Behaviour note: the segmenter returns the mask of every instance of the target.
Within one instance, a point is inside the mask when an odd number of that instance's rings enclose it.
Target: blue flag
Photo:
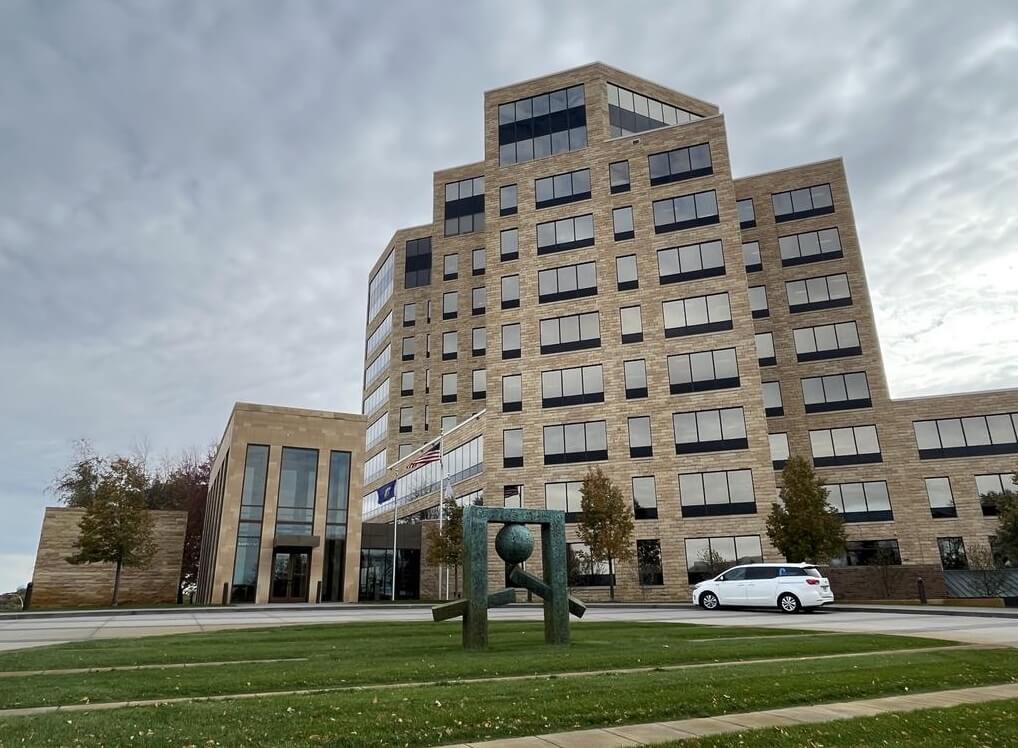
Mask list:
[[[396,480],[392,480],[392,481],[383,485],[376,489],[377,503],[380,505],[393,499],[395,495]]]

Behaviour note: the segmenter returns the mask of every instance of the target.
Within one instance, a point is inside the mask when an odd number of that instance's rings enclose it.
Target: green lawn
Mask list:
[[[949,649],[888,654],[888,650],[935,647],[939,642],[924,639],[662,624],[580,624],[573,627],[573,644],[566,648],[544,646],[540,623],[493,622],[489,652],[462,652],[458,625],[397,623],[306,627],[91,642],[0,655],[0,671],[303,656],[308,662],[0,678],[2,707],[216,694],[299,688],[440,681],[437,685],[400,687],[0,719],[0,746],[27,745],[239,745],[424,746],[591,727],[629,724],[930,690],[1011,682],[1018,676],[1018,650]],[[572,678],[554,674],[614,668],[657,667],[699,663],[706,667]],[[869,656],[732,665],[734,660],[850,653],[874,653]],[[549,677],[516,681],[457,684],[448,680],[538,673]]]
[[[929,748],[933,746],[949,746],[953,748],[1012,748],[1018,744],[1018,699],[940,709],[877,716],[815,725],[757,730],[738,734],[671,743],[666,748],[811,748],[869,748],[873,746],[893,745],[897,748]]]

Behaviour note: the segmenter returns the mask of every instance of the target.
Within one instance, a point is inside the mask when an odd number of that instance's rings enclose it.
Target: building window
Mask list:
[[[686,518],[756,513],[755,496],[751,469],[740,470],[679,474],[679,485],[682,517]]]
[[[856,322],[851,322],[794,329],[793,338],[798,361],[802,362],[844,357],[858,355],[862,353]]]
[[[664,584],[663,577],[663,566],[659,539],[637,540],[637,558],[640,586],[659,586]]]
[[[736,352],[734,348],[723,349],[668,356],[667,364],[671,394],[683,394],[695,392],[739,387],[741,383],[738,368]]]
[[[722,243],[720,240],[658,250],[657,254],[660,285],[723,275],[725,271]]]
[[[580,149],[587,146],[586,118],[583,84],[499,105],[498,114],[499,162],[501,166],[526,162],[551,155]]]
[[[759,536],[755,535],[740,536],[697,538],[690,538],[685,541],[685,551],[688,583],[692,585],[716,576],[730,567],[741,564],[763,563],[762,549]]]
[[[617,290],[622,291],[635,289],[639,287],[638,276],[638,268],[636,255],[621,256],[616,258],[617,286]]]
[[[597,278],[595,261],[549,269],[539,271],[538,276],[539,303],[547,303],[590,296],[597,294]]]
[[[543,430],[544,446],[544,464],[549,465],[606,460],[608,457],[606,427],[606,421],[594,421],[545,426]]]
[[[446,184],[444,213],[445,219],[445,236],[451,236],[484,230],[484,220],[485,207],[484,203],[485,191],[484,177],[480,176]]]
[[[458,377],[456,372],[442,373],[442,379],[441,402],[446,403],[457,402]]]
[[[811,430],[809,434],[814,465],[820,467],[883,462],[876,427],[872,425],[816,430]]]
[[[521,329],[519,323],[515,323],[501,326],[501,333],[502,359],[509,359],[520,358],[521,352]]]
[[[622,344],[641,342],[643,341],[643,336],[641,310],[640,306],[624,307],[620,309],[621,333]]]
[[[615,194],[629,191],[631,187],[629,161],[614,162],[609,164],[610,192]]]
[[[591,213],[585,215],[537,224],[537,251],[538,255],[570,250],[594,245],[594,238],[593,217]]]
[[[1015,475],[1011,473],[1000,473],[996,474],[975,475],[976,491],[980,499],[983,516],[996,516],[1000,513],[995,500],[996,495],[1004,493],[1018,494],[1018,484],[1015,480]]]
[[[523,508],[524,504],[523,499],[524,485],[504,485],[503,490],[504,508]]]
[[[522,375],[517,374],[513,375],[507,375],[502,377],[502,412],[512,412],[521,411],[523,406],[522,395]]]
[[[471,292],[471,314],[474,316],[480,315],[486,313],[486,288],[484,286],[473,288]]]
[[[246,449],[236,553],[231,592],[231,603],[255,603],[256,596],[260,546],[269,453],[269,446],[248,444]]]
[[[403,327],[413,327],[416,323],[416,303],[412,303],[408,304],[405,304],[403,308]]]
[[[691,121],[701,119],[701,116],[650,97],[645,96],[628,89],[608,83],[607,88],[609,111],[610,137],[634,134],[658,128],[687,123]]]
[[[823,230],[779,237],[779,250],[783,266],[792,266],[844,257],[839,232],[837,227]]]
[[[520,303],[520,296],[519,275],[511,275],[501,277],[501,309],[519,308]]]
[[[758,362],[761,367],[777,365],[772,332],[754,334],[754,339],[755,347],[757,352]]]
[[[766,291],[766,286],[760,286],[752,286],[748,288],[751,312],[754,319],[770,317]]]
[[[414,371],[401,372],[401,396],[409,396],[414,394]]]
[[[430,430],[430,406],[425,405],[424,410],[424,431],[426,432]]]
[[[755,241],[742,243],[742,250],[745,269],[747,273],[752,272],[758,272],[763,270],[763,266],[760,251],[759,242]]]
[[[784,468],[789,458],[789,448],[788,444],[787,433],[773,433],[768,436],[772,463],[772,467],[776,470],[780,470]]]
[[[752,198],[737,200],[737,207],[738,217],[740,224],[740,228],[745,229],[756,227],[756,220],[754,203]]]
[[[475,356],[485,355],[486,351],[486,328],[480,327],[482,328],[473,328],[471,337],[472,355]]]
[[[780,222],[832,213],[834,209],[831,191],[829,183],[791,191],[773,194],[772,199],[774,211],[775,221]]]
[[[474,276],[479,276],[484,275],[486,267],[486,250],[482,248],[473,249],[471,254],[472,274]]]
[[[565,522],[577,522],[582,514],[581,506],[582,502],[582,482],[577,481],[545,483],[545,499],[546,509],[565,512]]]
[[[458,358],[458,333],[455,331],[444,332],[442,338],[442,360],[453,360]]]
[[[394,284],[395,262],[395,250],[392,250],[387,256],[373,276],[369,279],[369,298],[367,319],[371,321],[391,297]]]
[[[513,228],[500,231],[500,259],[503,261],[517,260],[519,256],[518,239],[518,228]]]
[[[952,518],[957,517],[957,511],[949,478],[945,477],[933,477],[924,480],[932,518]]]
[[[996,455],[1018,453],[1018,439],[1015,434],[1018,429],[1018,413],[1005,413],[994,415],[919,421],[913,423],[920,459],[934,459],[956,457]]]
[[[837,274],[786,282],[785,287],[789,305],[789,311],[793,313],[812,311],[852,305],[852,298],[846,273]]]
[[[779,417],[784,415],[784,411],[780,386],[780,382],[775,381],[762,383],[762,391],[766,417]]]
[[[653,476],[632,477],[632,486],[634,501],[634,515],[636,519],[658,519],[658,505],[656,493],[656,482]]]
[[[801,379],[804,405],[807,413],[814,413],[872,407],[866,372],[852,372],[854,373],[805,378]]]
[[[472,400],[486,399],[486,369],[472,370]]]
[[[398,447],[398,460],[402,460],[407,456],[414,451],[414,446],[410,444],[399,444]]]
[[[673,414],[673,428],[676,454],[683,454],[729,450],[746,449],[748,445],[743,408],[716,409]]]
[[[382,351],[368,366],[365,372],[365,385],[372,383],[375,379],[389,368],[391,360],[391,345],[385,347]]]
[[[713,170],[709,144],[704,143],[693,146],[676,149],[668,152],[653,154],[649,156],[649,164],[650,184],[653,186],[712,174]]]
[[[368,337],[366,341],[366,356],[370,356],[381,344],[387,340],[391,332],[393,315],[391,311]]]
[[[707,191],[653,201],[655,232],[660,233],[719,223],[718,209],[715,190]]]
[[[963,570],[968,569],[968,563],[963,538],[959,537],[942,537],[937,539],[938,547],[943,570]]]
[[[276,515],[276,536],[287,535],[311,535],[315,508],[318,461],[318,450],[301,448],[283,447],[280,467],[279,486]],[[380,468],[384,472],[385,462],[385,451],[371,459],[381,457]],[[370,480],[365,475],[365,484]]]
[[[451,292],[443,293],[443,320],[455,319],[458,315],[458,292],[455,291]]]
[[[542,408],[548,408],[604,402],[604,394],[602,364],[548,371],[542,372]]]
[[[539,209],[587,199],[591,198],[591,181],[589,168],[556,175],[535,180],[535,207]]]
[[[676,337],[728,330],[733,329],[728,293],[708,295],[663,302],[663,312],[666,337]]]
[[[508,468],[523,467],[523,429],[510,429],[508,430],[503,430],[503,467]]]
[[[454,280],[458,278],[458,254],[446,254],[443,259],[443,280]]]
[[[362,408],[362,413],[366,415],[370,415],[387,402],[389,394],[389,379],[384,379],[379,386],[368,395],[364,400]]]
[[[630,458],[651,457],[653,453],[650,418],[645,416],[628,418],[628,425]]]
[[[598,311],[581,314],[540,320],[540,349],[542,354],[555,353],[600,347],[601,343],[600,338],[599,315]]]
[[[624,383],[626,399],[633,399],[644,398],[648,396],[648,392],[646,372],[646,364],[644,359],[626,361],[624,364]]]
[[[831,566],[866,566],[901,565],[901,557],[897,539],[889,539],[887,540],[847,540],[844,554],[839,558],[832,559]]]
[[[631,239],[635,237],[633,215],[633,211],[631,206],[613,209],[613,220],[614,240],[621,241]]]
[[[406,241],[405,258],[405,275],[404,288],[408,289],[430,285],[431,279],[432,257],[431,236]]]
[[[517,184],[501,186],[500,191],[500,216],[506,216],[516,214],[518,209]]]
[[[365,432],[365,449],[369,450],[381,441],[385,436],[387,432],[388,418],[388,412],[384,413],[376,420],[368,426]]]
[[[880,521],[893,521],[893,516],[886,481],[827,484],[827,501],[842,517],[845,523]]]
[[[457,425],[458,421],[457,416],[453,415],[445,415],[447,416],[442,416],[440,425],[442,434],[453,429]]]
[[[403,362],[414,360],[416,349],[416,338],[412,337],[406,337],[402,339],[401,357]]]

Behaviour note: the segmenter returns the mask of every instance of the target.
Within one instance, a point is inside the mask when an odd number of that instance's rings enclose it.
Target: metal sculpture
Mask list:
[[[568,586],[564,515],[563,511],[467,506],[463,511],[464,579],[465,598],[434,606],[432,610],[434,621],[440,621],[462,616],[462,642],[465,649],[486,649],[488,641],[488,609],[515,602],[515,588],[527,589],[543,599],[545,642],[549,644],[569,644],[569,614],[582,617],[586,609],[585,604],[568,594]],[[489,523],[503,523],[496,536],[495,547],[497,555],[511,567],[508,577],[512,587],[488,594],[488,527]],[[543,579],[529,573],[520,566],[534,553],[534,538],[527,524],[540,525]]]

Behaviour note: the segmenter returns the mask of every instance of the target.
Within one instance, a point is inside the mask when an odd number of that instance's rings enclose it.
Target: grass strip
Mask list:
[[[731,640],[693,641],[704,636],[704,627],[677,627],[659,624],[640,625],[590,624],[575,627],[570,647],[544,646],[541,623],[493,623],[489,652],[466,652],[460,646],[458,628],[431,625],[388,625],[373,634],[363,629],[331,626],[315,634],[329,634],[304,651],[307,661],[228,665],[205,669],[199,678],[185,669],[104,672],[31,676],[15,679],[0,679],[0,709],[88,702],[93,703],[278,691],[375,684],[665,666],[744,660],[881,651],[937,646],[936,640],[860,634],[817,638],[809,643],[776,635],[747,640],[741,628]],[[248,634],[259,640],[266,632],[232,632],[230,650]],[[189,654],[174,640],[184,637],[172,637],[171,648],[179,657]],[[195,643],[199,655],[205,655],[206,642]],[[162,637],[151,640],[150,647],[157,648]],[[284,649],[292,655],[294,648],[288,644]]]
[[[140,740],[147,746],[215,745],[228,746],[267,746],[318,745],[358,747],[424,746],[751,711],[788,706],[1012,682],[1018,672],[1018,650],[945,650],[867,658],[848,658],[616,675],[478,684],[467,687],[452,685],[382,691],[357,691],[308,696],[198,703],[0,720],[0,745],[121,745]]]
[[[954,748],[1012,748],[1018,744],[1018,699],[946,708],[897,713],[818,724],[756,730],[740,733],[662,744],[660,748],[806,748],[870,748],[874,746],[894,746],[898,748],[929,748],[933,746],[950,746]]]

